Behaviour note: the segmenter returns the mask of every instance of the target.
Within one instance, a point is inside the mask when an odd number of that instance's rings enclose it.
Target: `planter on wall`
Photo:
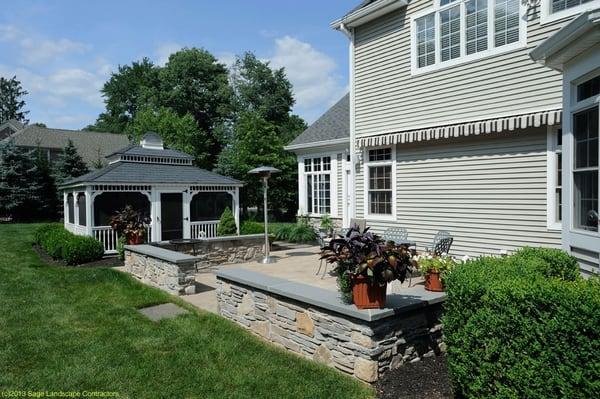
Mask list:
[[[127,238],[127,244],[130,245],[138,245],[143,243],[144,242],[144,238],[143,235],[129,235],[125,238]]]
[[[425,289],[429,291],[438,292],[442,292],[443,290],[443,285],[441,281],[440,274],[439,272],[429,272],[425,274]]]
[[[357,276],[353,278],[353,285],[352,290],[354,303],[358,309],[371,309],[384,308],[386,300],[386,296],[387,284],[383,286],[379,286],[378,284],[371,284],[369,278],[364,276]]]

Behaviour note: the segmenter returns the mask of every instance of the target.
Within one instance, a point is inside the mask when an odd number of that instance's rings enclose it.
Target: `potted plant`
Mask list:
[[[386,243],[378,236],[370,232],[368,228],[361,232],[358,228],[350,228],[346,235],[332,240],[321,252],[321,258],[335,265],[334,270],[337,274],[338,287],[345,302],[354,304],[360,309],[383,308],[385,304],[387,284],[396,279],[403,281],[412,266],[411,253],[407,246],[399,246],[391,242]]]
[[[424,274],[425,284],[425,289],[429,291],[440,292],[444,290],[443,279],[444,281],[446,275],[452,270],[455,265],[455,262],[453,258],[447,255],[435,256],[429,254],[419,256],[416,260],[419,270]]]
[[[147,215],[135,210],[132,206],[128,205],[123,210],[117,211],[110,221],[110,226],[120,235],[125,237],[128,245],[137,245],[143,243],[147,225],[150,223],[150,219]]]
[[[321,230],[327,234],[330,238],[333,234],[333,223],[329,214],[325,213],[321,218],[320,226]]]

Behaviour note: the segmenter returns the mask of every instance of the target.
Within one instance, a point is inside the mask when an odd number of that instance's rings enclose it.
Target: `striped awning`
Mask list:
[[[505,131],[510,131],[532,127],[538,127],[546,125],[553,125],[561,123],[562,113],[560,109],[545,111],[477,121],[457,124],[447,125],[422,129],[410,130],[373,136],[358,138],[357,143],[358,147],[367,147],[396,144],[426,141],[448,138],[493,133],[499,133]]]

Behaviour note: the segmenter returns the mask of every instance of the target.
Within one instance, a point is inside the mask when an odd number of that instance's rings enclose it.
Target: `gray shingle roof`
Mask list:
[[[350,113],[349,110],[349,94],[347,94],[341,99],[289,144],[290,146],[320,142],[330,140],[349,138]]]
[[[51,149],[62,150],[68,143],[70,139],[85,162],[90,166],[97,162],[99,158],[102,160],[109,154],[125,146],[129,143],[128,136],[121,134],[105,133],[97,132],[69,130],[46,128],[33,125],[29,125],[22,130],[14,134],[12,137],[17,146],[50,148]]]
[[[127,146],[119,149],[115,151],[108,156],[119,154],[135,155],[148,156],[155,156],[168,157],[190,159],[194,159],[194,157],[190,155],[176,150],[168,149],[163,149],[161,150],[157,149],[143,148],[142,146],[131,144]]]
[[[139,184],[166,184],[173,183],[207,185],[215,184],[236,185],[243,184],[235,179],[192,166],[132,162],[118,161],[107,166],[66,182],[62,186],[68,186],[80,183],[90,183],[105,184],[116,183]]]

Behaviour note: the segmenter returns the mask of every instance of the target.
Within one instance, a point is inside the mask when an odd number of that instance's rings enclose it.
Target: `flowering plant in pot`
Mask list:
[[[144,241],[144,237],[147,227],[150,222],[150,218],[143,213],[136,210],[128,204],[123,210],[117,211],[115,215],[111,217],[110,226],[120,235],[125,237],[128,245],[135,245],[140,244]]]
[[[438,256],[434,256],[430,254],[422,254],[415,258],[419,271],[424,274],[425,282],[425,290],[440,292],[444,290],[443,281],[456,265],[456,261],[450,256],[446,255]]]
[[[411,253],[407,246],[386,242],[378,236],[370,232],[368,228],[361,232],[358,228],[351,228],[344,236],[331,240],[329,244],[322,249],[321,258],[330,263],[335,264],[334,270],[337,275],[337,282],[344,301],[348,303],[354,303],[359,309],[376,308],[381,308],[385,307],[386,288],[388,283],[397,279],[403,282],[412,267]]]

